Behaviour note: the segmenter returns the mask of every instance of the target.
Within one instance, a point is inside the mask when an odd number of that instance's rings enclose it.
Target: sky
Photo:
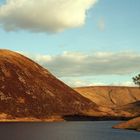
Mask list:
[[[140,7],[139,9],[140,1],[138,0],[66,0],[15,0],[0,0],[0,48],[13,50],[21,53],[29,57],[48,69],[61,80],[71,86],[109,85],[120,85],[133,86],[132,77],[140,72]]]

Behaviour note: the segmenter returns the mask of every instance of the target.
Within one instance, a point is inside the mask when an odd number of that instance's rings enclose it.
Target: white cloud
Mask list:
[[[127,86],[132,87],[137,86],[131,81],[128,81],[120,83],[116,84],[119,86]],[[115,83],[114,85],[116,85]]]
[[[63,54],[55,55],[56,56],[46,55],[30,55],[25,54],[30,57],[40,64],[48,69],[54,74],[58,77],[73,77],[88,76],[107,75],[125,75],[132,74],[140,72],[140,53],[130,52],[115,52],[117,53],[109,52],[100,52],[88,54],[81,53],[75,52],[64,52]]]
[[[88,10],[95,4],[97,0],[7,0],[6,3],[1,6],[0,7],[0,24],[5,30],[10,31],[21,29],[27,30],[35,32],[59,32],[69,28],[73,28],[81,26],[85,23],[86,16],[87,10]]]
[[[72,87],[78,87],[91,86],[100,86],[107,85],[104,83],[98,83],[100,82],[96,83],[95,81],[95,83],[88,81],[82,80],[78,80],[74,78],[73,80],[64,81],[66,84]]]
[[[131,81],[119,82],[115,82],[115,81],[112,83],[98,82],[97,81],[95,82],[93,77],[93,80],[84,79],[75,77],[71,78],[67,77],[69,78],[62,78],[61,80],[68,85],[72,87],[78,87],[93,86],[125,86],[130,87],[134,87],[137,85],[133,85],[135,84]]]

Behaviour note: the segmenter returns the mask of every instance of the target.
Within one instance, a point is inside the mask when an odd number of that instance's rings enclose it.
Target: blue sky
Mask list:
[[[139,9],[140,1],[138,0],[98,0],[98,2],[90,8],[87,12],[85,23],[83,26],[64,30],[63,32],[50,33],[46,32],[32,32],[27,30],[21,29],[17,31],[14,30],[9,32],[5,31],[1,26],[0,31],[0,48],[3,48],[30,54],[33,55],[45,55],[58,56],[66,52],[76,52],[86,54],[90,54],[100,52],[109,52],[113,53],[128,52],[133,52],[133,54],[139,55],[140,53],[140,7]],[[94,74],[89,76],[87,75],[75,77],[71,76],[59,78],[66,82],[70,80],[72,81],[77,79],[83,81],[88,84],[97,83],[113,84],[118,83],[120,84],[126,82],[131,81],[131,76],[132,76],[139,71],[137,69],[136,72],[130,72],[126,74],[122,74],[122,75],[114,73],[114,74],[104,74],[96,75]],[[4,0],[0,0],[0,4],[4,2]],[[4,24],[2,23],[0,17],[0,24]]]

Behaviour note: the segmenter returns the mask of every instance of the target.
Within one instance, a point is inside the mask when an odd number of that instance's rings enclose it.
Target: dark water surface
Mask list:
[[[94,121],[90,122],[69,122],[49,123],[0,123],[0,140],[140,140],[140,132],[133,131],[127,130],[121,130],[113,129],[110,127],[119,122],[111,121]]]

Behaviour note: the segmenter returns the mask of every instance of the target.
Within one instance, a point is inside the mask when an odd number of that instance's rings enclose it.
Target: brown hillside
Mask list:
[[[135,118],[131,120],[121,123],[117,125],[113,126],[113,128],[127,129],[130,129],[140,131],[140,117],[136,117],[138,118]]]
[[[24,56],[14,52],[6,50],[0,50],[0,68],[1,66],[0,73],[0,114],[7,114],[12,117],[30,117],[43,118],[48,116],[57,115],[65,115],[82,114],[86,112],[98,112],[97,105],[89,100],[85,98],[56,78],[50,72],[31,60]]]
[[[85,97],[96,103],[96,104],[105,106],[113,108],[115,107],[119,107],[124,105],[139,101],[140,99],[140,89],[135,87],[123,87],[107,86],[97,86],[93,87],[85,87],[75,88],[75,90]]]
[[[116,110],[120,110],[126,112],[130,113],[128,114],[134,114],[132,115],[136,116],[140,115],[140,101],[139,101],[125,105],[121,106],[122,107],[117,107]]]

